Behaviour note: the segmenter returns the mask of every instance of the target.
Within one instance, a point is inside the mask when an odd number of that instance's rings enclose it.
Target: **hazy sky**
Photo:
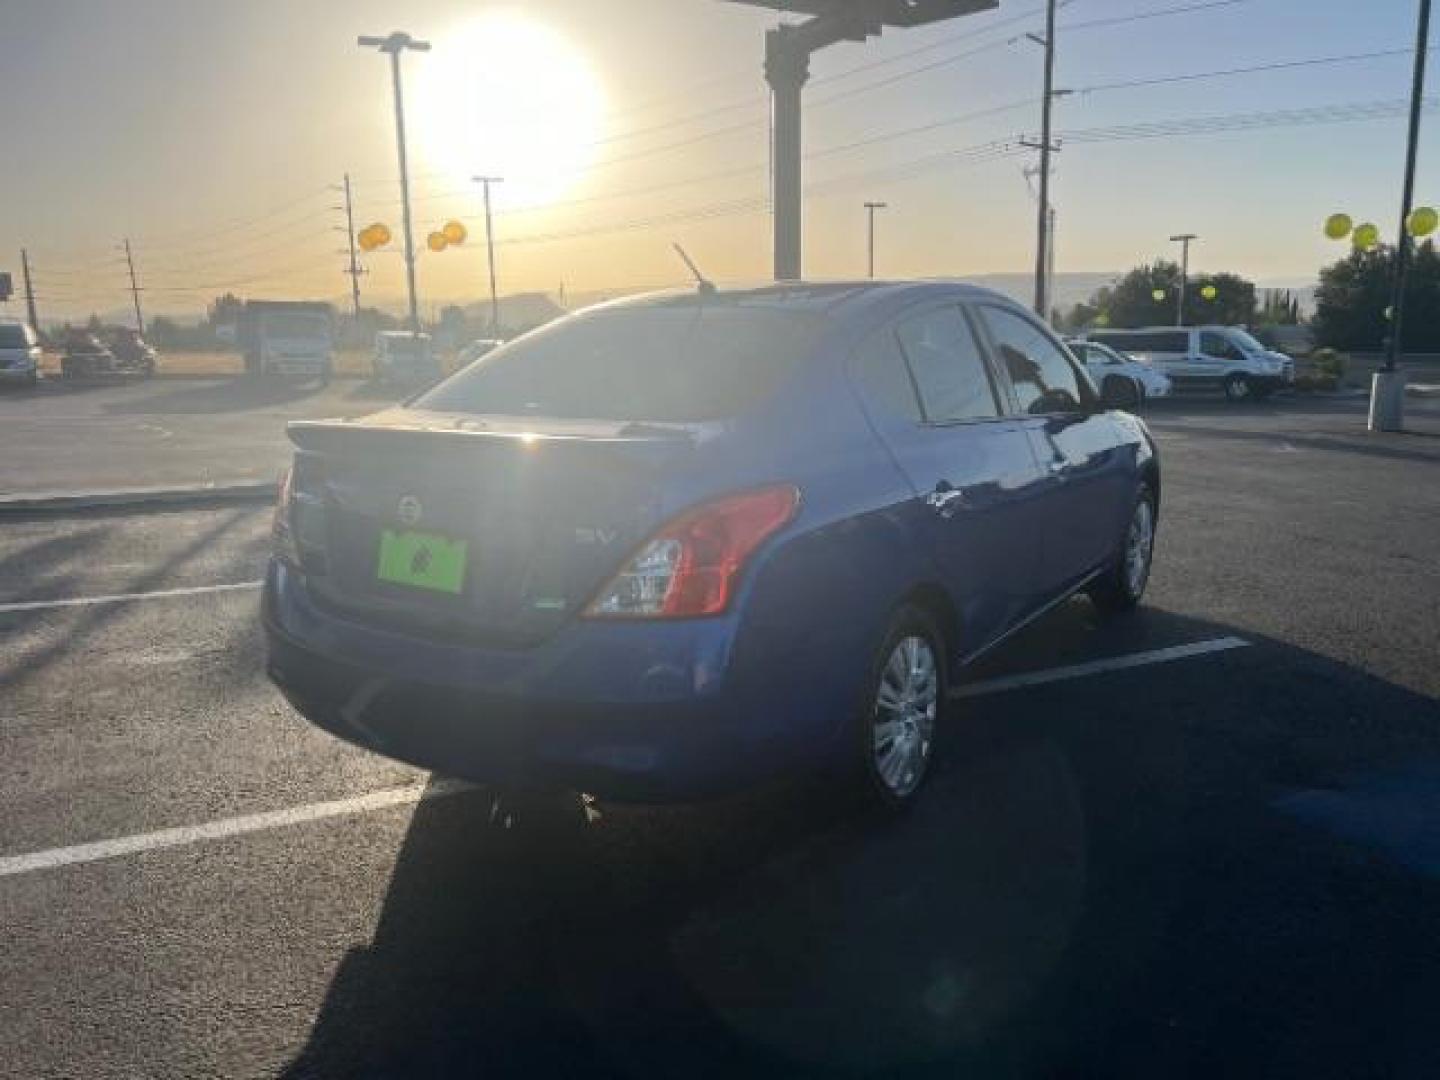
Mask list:
[[[763,33],[776,14],[716,0],[534,0],[528,3],[349,0],[0,0],[0,268],[18,271],[20,246],[31,249],[45,318],[122,307],[126,280],[116,244],[130,236],[151,310],[196,311],[214,294],[347,298],[336,185],[347,169],[354,178],[358,225],[384,220],[397,240],[366,258],[365,299],[397,307],[403,291],[397,173],[387,58],[357,48],[355,36],[403,28],[435,47],[405,59],[417,241],[452,216],[471,229],[467,245],[418,259],[423,306],[480,298],[487,286],[476,170],[506,175],[495,196],[501,290],[586,291],[676,282],[684,277],[669,245],[678,240],[715,279],[764,278],[770,265]],[[1077,91],[1056,104],[1056,129],[1071,135],[1057,161],[1058,269],[1108,272],[1173,251],[1172,232],[1199,232],[1194,267],[1301,281],[1342,251],[1319,235],[1322,217],[1341,208],[1394,234],[1403,147],[1404,117],[1202,134],[1176,132],[1174,121],[1403,100],[1410,90],[1408,54],[1106,90],[1102,85],[1411,48],[1414,0],[1069,0],[1061,9],[1056,86]],[[823,278],[864,273],[864,199],[888,201],[879,223],[879,271],[886,275],[972,275],[1031,267],[1035,215],[1014,139],[1037,131],[1041,50],[1021,35],[1040,26],[1041,0],[1001,0],[998,11],[828,49],[813,61],[806,116],[806,274]],[[1440,130],[1431,122],[1422,142],[1418,197],[1440,202]],[[1152,138],[1115,138],[1142,123],[1165,123]]]

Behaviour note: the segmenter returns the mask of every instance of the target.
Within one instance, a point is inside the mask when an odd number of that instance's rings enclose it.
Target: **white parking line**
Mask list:
[[[0,603],[0,613],[31,611],[161,599],[256,589],[264,583],[257,581],[178,588],[145,592],[114,594],[62,599]]]
[[[471,785],[454,779],[379,791],[355,797],[224,819],[199,825],[179,827],[114,839],[0,858],[0,878],[76,864],[87,863],[160,849],[183,846],[338,817],[354,816],[456,794],[472,789]]]
[[[473,790],[473,785],[453,779],[374,792],[364,795],[107,840],[0,858],[0,878],[120,857],[158,849],[178,847],[338,817],[354,816]],[[1231,636],[985,681],[960,687],[953,696],[973,697],[1194,657],[1249,646],[1246,640]]]
[[[1233,635],[1177,646],[1131,654],[962,685],[953,692],[952,696],[961,698],[982,696],[1011,690],[1189,658],[1249,646],[1249,642]]]

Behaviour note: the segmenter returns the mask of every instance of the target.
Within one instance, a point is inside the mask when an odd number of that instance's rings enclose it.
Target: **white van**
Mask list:
[[[1294,365],[1289,357],[1269,350],[1241,328],[1222,326],[1094,330],[1079,336],[1083,340],[1102,343],[1122,352],[1147,359],[1171,379],[1178,388],[1208,386],[1221,388],[1230,401],[1239,401],[1266,396],[1275,390],[1293,385]]]
[[[378,331],[376,336],[373,370],[374,377],[381,382],[411,383],[437,380],[442,373],[430,334],[424,333],[415,334],[406,330]]]
[[[0,321],[0,383],[19,383],[26,386],[34,386],[38,379],[38,369],[41,357],[41,348],[34,330],[27,323],[12,321]]]

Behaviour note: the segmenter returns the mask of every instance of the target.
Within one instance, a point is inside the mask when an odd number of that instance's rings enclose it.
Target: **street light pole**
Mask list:
[[[1184,326],[1185,297],[1188,280],[1188,270],[1190,243],[1198,238],[1197,234],[1180,234],[1169,237],[1172,242],[1178,242],[1182,244],[1182,250],[1181,277],[1178,290],[1177,303],[1176,326]]]
[[[868,277],[873,279],[875,275],[875,211],[887,208],[888,203],[866,201],[864,205],[867,211],[868,221]]]
[[[476,176],[471,179],[483,186],[486,235],[491,305],[491,337],[498,337],[499,317],[491,201],[491,184],[503,182],[503,177]]]
[[[1405,379],[1397,367],[1402,345],[1403,310],[1412,244],[1408,223],[1413,204],[1413,192],[1423,100],[1431,5],[1430,0],[1420,0],[1417,33],[1400,223],[1397,238],[1390,310],[1390,331],[1383,366],[1372,377],[1372,388],[1368,426],[1370,430],[1399,431],[1403,426]]]
[[[400,58],[401,53],[406,50],[429,52],[431,43],[414,39],[406,32],[396,31],[385,37],[361,36],[356,40],[361,47],[372,48],[390,55],[399,163],[410,327],[413,336],[419,337],[420,327],[415,280],[415,256],[411,218]]]
[[[1392,312],[1391,333],[1383,370],[1390,373],[1396,371],[1399,351],[1406,279],[1413,244],[1408,229],[1408,220],[1413,208],[1413,195],[1424,88],[1431,0],[1420,1],[1406,159],[1391,306]]]

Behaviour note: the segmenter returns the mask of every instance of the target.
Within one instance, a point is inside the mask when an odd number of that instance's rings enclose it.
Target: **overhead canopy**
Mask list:
[[[892,27],[911,27],[952,18],[998,7],[999,0],[728,0],[732,2],[762,7],[784,13],[815,16],[829,16],[848,15]]]

